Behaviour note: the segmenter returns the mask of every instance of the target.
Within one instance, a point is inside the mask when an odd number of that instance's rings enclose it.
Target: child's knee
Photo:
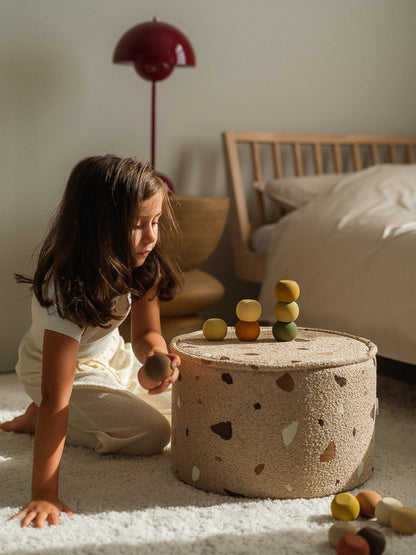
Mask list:
[[[171,429],[170,425],[167,419],[161,415],[159,415],[158,419],[152,422],[147,431],[144,435],[141,435],[140,439],[137,439],[117,450],[121,454],[137,456],[152,456],[161,453],[170,441]]]
[[[148,438],[146,438],[146,445],[143,446],[144,451],[143,454],[145,456],[149,456],[157,454],[163,451],[163,450],[168,444],[170,440],[171,432],[171,428],[169,423],[167,419],[162,416],[156,427],[149,434]]]

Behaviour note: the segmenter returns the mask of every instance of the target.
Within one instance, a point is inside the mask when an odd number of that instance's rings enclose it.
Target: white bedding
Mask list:
[[[346,177],[329,192],[319,196],[306,205],[285,216],[275,225],[268,247],[266,273],[261,289],[259,300],[263,307],[262,319],[274,322],[273,309],[276,300],[273,293],[275,283],[280,279],[293,279],[299,283],[301,292],[298,302],[300,310],[297,324],[347,332],[369,338],[376,344],[381,355],[416,365],[416,164],[404,165],[378,165]]]

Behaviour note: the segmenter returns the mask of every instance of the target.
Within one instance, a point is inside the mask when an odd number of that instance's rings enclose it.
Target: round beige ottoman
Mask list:
[[[367,339],[325,330],[299,328],[296,340],[289,342],[275,342],[270,328],[264,326],[258,339],[252,342],[239,341],[230,327],[224,341],[207,341],[201,331],[175,337],[170,348],[181,357],[181,376],[172,389],[172,463],[174,472],[184,482],[205,490],[234,496],[282,498],[305,498],[329,495],[355,487],[368,479],[373,471],[374,431],[377,404],[376,393],[376,346]]]

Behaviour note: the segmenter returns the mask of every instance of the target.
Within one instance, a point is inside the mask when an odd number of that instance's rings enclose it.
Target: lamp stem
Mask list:
[[[156,161],[155,158],[156,133],[156,82],[152,80],[152,94],[151,105],[152,103],[151,112],[151,163],[153,168],[155,168]]]

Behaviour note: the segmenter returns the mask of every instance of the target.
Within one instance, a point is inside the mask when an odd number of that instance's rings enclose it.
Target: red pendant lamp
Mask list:
[[[193,49],[189,41],[182,32],[172,25],[161,22],[154,18],[154,20],[136,25],[125,33],[120,39],[114,52],[113,63],[132,63],[141,77],[152,82],[151,107],[151,164],[156,169],[156,82],[167,78],[172,72],[175,66],[195,66],[195,57]],[[161,173],[157,172],[167,185],[170,191],[174,192],[174,187],[168,178]]]

